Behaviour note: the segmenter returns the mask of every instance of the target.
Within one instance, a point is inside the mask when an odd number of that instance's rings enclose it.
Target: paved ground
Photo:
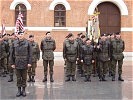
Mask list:
[[[123,78],[126,80],[123,82],[119,82],[117,81],[113,82],[112,83],[111,78],[107,77],[108,81],[106,82],[99,82],[97,77],[92,77],[92,82],[88,83],[86,83],[82,80],[85,80],[77,75],[77,81],[75,82],[65,82],[64,79],[64,63],[62,59],[63,58],[59,58],[55,60],[54,75],[55,82],[54,83],[50,83],[49,80],[47,83],[43,83],[42,81],[43,77],[43,71],[42,60],[39,61],[36,73],[36,82],[34,83],[28,83],[27,90],[26,88],[27,95],[25,98],[21,97],[17,98],[18,97],[15,97],[17,91],[16,84],[16,78],[14,82],[10,83],[7,82],[7,81],[9,77],[3,78],[4,77],[0,77],[0,100],[5,100],[9,99],[16,100],[24,100],[29,99],[27,100],[34,99],[38,100],[45,99],[43,100],[49,99],[47,100],[56,99],[67,99],[71,100],[73,99],[78,100],[76,99],[84,100],[82,99],[93,100],[97,99],[101,100],[105,99],[106,100],[133,100],[133,86],[132,88],[133,82],[133,75],[132,70],[133,66],[132,59],[130,58],[124,60],[123,73]]]

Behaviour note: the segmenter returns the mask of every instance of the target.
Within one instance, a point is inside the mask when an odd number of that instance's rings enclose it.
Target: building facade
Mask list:
[[[40,43],[44,36],[47,31],[51,31],[52,35],[55,39],[57,44],[57,48],[56,51],[58,52],[62,52],[63,42],[65,38],[66,35],[70,32],[75,33],[75,38],[77,33],[82,32],[86,35],[86,28],[87,24],[86,24],[88,20],[90,15],[93,15],[94,12],[97,7],[100,13],[99,18],[101,33],[111,33],[120,31],[123,39],[125,40],[126,47],[125,52],[131,54],[133,51],[132,39],[133,33],[133,4],[133,0],[0,0],[0,15],[1,13],[0,20],[1,20],[0,25],[4,22],[6,27],[6,33],[10,33],[14,32],[14,28],[16,19],[16,15],[17,15],[19,10],[19,6],[21,7],[21,11],[24,15],[24,21],[26,32],[26,37],[30,34],[34,34],[35,36],[35,40],[39,42]]]

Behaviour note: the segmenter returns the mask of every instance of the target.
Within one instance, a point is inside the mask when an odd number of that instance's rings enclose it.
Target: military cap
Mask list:
[[[84,33],[78,33],[77,35],[79,36],[83,34]]]
[[[51,32],[48,32],[50,31],[46,32],[46,35]]]
[[[120,35],[120,32],[116,32],[115,34],[118,35]]]
[[[10,36],[10,34],[7,34],[7,36]]]
[[[81,37],[82,39],[85,38],[85,35],[82,35]]]
[[[65,37],[69,38],[73,36],[73,35],[74,34],[70,33]]]
[[[3,34],[2,37],[4,37],[8,34]]]
[[[29,35],[29,39],[30,38],[34,37],[34,35]]]
[[[21,31],[20,32],[19,30],[18,35],[23,34],[25,33]]]
[[[101,33],[101,38],[103,36],[107,36],[104,32],[102,35]]]
[[[90,40],[90,38],[87,38],[86,41]]]
[[[11,35],[11,36],[15,35],[14,31]]]

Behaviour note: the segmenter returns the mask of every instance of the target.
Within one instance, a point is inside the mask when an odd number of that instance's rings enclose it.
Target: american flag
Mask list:
[[[4,35],[6,34],[5,27],[4,23],[3,25],[2,23],[2,29],[1,34]]]
[[[25,31],[22,18],[23,16],[21,13],[21,11],[18,15],[18,17],[16,21],[16,22],[15,32],[16,34],[20,31],[24,32]]]

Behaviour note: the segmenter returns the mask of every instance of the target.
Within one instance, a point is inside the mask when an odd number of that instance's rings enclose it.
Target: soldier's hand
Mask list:
[[[83,62],[83,60],[80,61]]]
[[[76,59],[79,60],[79,58]]]
[[[15,68],[15,65],[11,65],[12,68]]]
[[[92,60],[92,64],[93,63],[96,61]]]
[[[31,67],[31,64],[28,64],[28,67]]]
[[[100,45],[98,45],[97,47],[99,50],[100,46]]]

